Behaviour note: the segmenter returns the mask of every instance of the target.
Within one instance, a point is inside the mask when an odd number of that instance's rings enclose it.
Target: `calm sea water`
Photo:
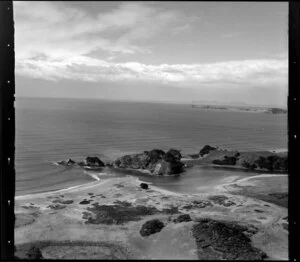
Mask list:
[[[53,161],[71,158],[77,160],[82,160],[87,156],[97,156],[104,160],[112,160],[126,153],[140,152],[157,148],[165,149],[176,148],[180,149],[185,153],[196,153],[206,144],[241,150],[274,150],[287,148],[287,116],[258,113],[225,112],[216,112],[202,111],[187,105],[121,102],[94,100],[53,99],[39,98],[17,98],[16,103],[16,169],[17,179],[16,183],[17,195],[53,190],[92,181],[93,178],[85,174],[78,168],[67,168],[53,165]],[[185,179],[166,183],[157,181],[155,183],[165,185],[175,183],[180,189],[182,185],[188,186],[194,184],[193,177],[199,177],[199,170],[192,169]],[[216,171],[206,170],[205,175]]]

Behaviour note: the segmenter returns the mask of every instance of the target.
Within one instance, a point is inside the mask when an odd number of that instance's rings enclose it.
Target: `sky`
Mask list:
[[[16,71],[16,97],[56,97],[128,100],[185,103],[196,101],[217,101],[221,103],[245,103],[253,105],[267,105],[286,106],[288,90],[288,2],[194,2],[126,1],[120,2],[90,1],[51,2],[43,1],[15,1],[14,6]]]

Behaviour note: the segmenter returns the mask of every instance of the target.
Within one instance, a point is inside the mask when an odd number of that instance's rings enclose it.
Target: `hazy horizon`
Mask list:
[[[77,98],[149,102],[188,103],[195,101],[217,101],[221,104],[246,104],[258,106],[268,105],[286,108],[288,88],[288,3],[274,2],[118,2],[21,2],[14,2],[16,71],[16,96],[38,97]]]

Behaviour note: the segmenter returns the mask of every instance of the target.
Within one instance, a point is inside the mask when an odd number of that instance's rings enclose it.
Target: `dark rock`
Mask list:
[[[192,220],[189,214],[183,214],[181,215],[180,215],[175,219],[172,221],[175,223],[189,222],[192,221]]]
[[[205,145],[200,151],[199,154],[201,157],[205,155],[210,153],[210,151],[216,150],[216,148],[209,145]]]
[[[143,225],[140,231],[141,236],[149,236],[149,235],[157,233],[161,231],[164,226],[163,222],[157,219],[152,219],[154,220],[150,220],[143,224]]]
[[[28,251],[26,254],[28,258],[28,259],[33,260],[38,260],[43,258],[42,254],[39,248],[38,248],[34,246],[32,246]]]
[[[103,167],[106,165],[97,157],[87,157],[85,161],[85,165],[92,167]]]
[[[73,160],[71,159],[67,159],[69,160],[64,161],[66,160],[60,161],[58,161],[57,164],[62,165],[69,166],[71,166],[77,163]]]
[[[141,183],[140,186],[142,189],[148,189],[148,184],[144,183]]]

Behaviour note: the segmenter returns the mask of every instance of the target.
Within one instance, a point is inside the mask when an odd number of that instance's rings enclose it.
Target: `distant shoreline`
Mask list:
[[[103,98],[92,98],[72,97],[74,98],[68,97],[38,97],[17,96],[16,99],[50,99],[65,100],[94,101],[115,102],[120,102],[139,103],[160,104],[184,105],[186,105],[190,106],[193,105],[193,101],[162,101],[142,100],[134,100]],[[254,105],[247,104],[243,105],[237,105],[233,107],[250,107],[257,108],[272,108],[276,107],[279,108],[283,108],[283,106],[281,105]],[[228,106],[225,102],[223,105],[221,101],[219,104],[211,105],[212,106],[222,107],[223,106]],[[208,102],[201,104],[195,106],[203,106],[210,105],[209,100]]]

